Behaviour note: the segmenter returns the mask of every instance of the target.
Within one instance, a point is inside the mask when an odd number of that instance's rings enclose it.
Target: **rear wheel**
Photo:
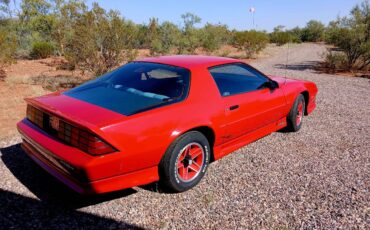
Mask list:
[[[197,185],[204,175],[207,169],[210,159],[210,147],[207,138],[201,133],[197,131],[191,131],[181,136],[171,144],[160,162],[159,169],[161,184],[171,191],[176,192],[183,192]]]
[[[301,93],[296,99],[287,118],[288,125],[287,127],[288,131],[296,132],[297,131],[301,128],[303,119],[305,112],[305,100],[303,95]]]

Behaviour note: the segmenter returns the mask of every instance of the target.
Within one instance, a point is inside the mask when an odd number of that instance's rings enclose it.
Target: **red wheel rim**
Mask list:
[[[296,123],[297,127],[298,126],[300,125],[302,121],[304,108],[303,101],[300,101],[297,108]]]
[[[189,182],[195,179],[200,173],[202,169],[202,167],[204,163],[204,151],[201,145],[197,143],[193,142],[185,146],[180,152],[177,162],[177,173],[180,180],[184,182]]]

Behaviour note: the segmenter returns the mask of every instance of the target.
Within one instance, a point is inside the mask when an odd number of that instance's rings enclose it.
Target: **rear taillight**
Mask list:
[[[67,143],[84,151],[92,155],[100,155],[110,153],[116,150],[111,146],[93,134],[89,132],[73,126],[65,122],[60,120],[58,133],[58,137],[63,140]]]
[[[100,155],[110,153],[116,151],[112,146],[108,144],[92,133],[88,131],[78,128],[59,119],[54,117],[55,119],[55,125],[52,121],[53,117],[30,105],[27,105],[27,117],[30,121],[38,126],[42,129],[53,135],[56,135],[61,139],[68,144],[78,148],[92,155]]]
[[[33,123],[42,128],[43,128],[43,120],[44,113],[41,111],[37,109],[32,106],[28,105],[27,107],[27,111],[26,115],[29,120]]]

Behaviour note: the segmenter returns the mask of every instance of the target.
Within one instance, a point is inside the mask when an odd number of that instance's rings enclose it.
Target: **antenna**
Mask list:
[[[287,53],[286,57],[285,70],[285,77],[284,75],[285,80],[284,84],[286,83],[287,79],[288,64],[289,60],[289,54],[290,46],[290,42],[288,42],[287,45]]]

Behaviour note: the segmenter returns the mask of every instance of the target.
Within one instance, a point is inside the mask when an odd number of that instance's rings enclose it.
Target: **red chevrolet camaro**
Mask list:
[[[301,128],[303,116],[314,111],[317,86],[312,82],[268,76],[250,66],[235,59],[201,56],[167,56],[145,59],[129,63],[94,80],[90,81],[70,90],[28,99],[27,118],[19,122],[17,126],[23,140],[22,147],[33,160],[54,176],[79,193],[104,193],[158,181],[172,191],[181,192],[194,187],[204,175],[210,162],[217,160],[243,146],[273,132],[284,128],[295,132]]]

